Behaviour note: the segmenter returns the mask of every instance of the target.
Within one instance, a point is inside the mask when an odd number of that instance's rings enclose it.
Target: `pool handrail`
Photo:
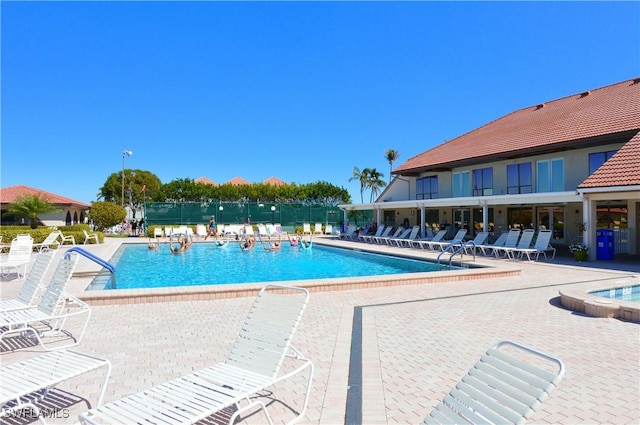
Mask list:
[[[65,258],[69,257],[70,253],[75,252],[96,263],[107,269],[111,273],[112,277],[111,282],[111,288],[114,289],[116,288],[116,281],[115,266],[102,259],[94,254],[79,247],[75,246],[67,250],[65,254]]]

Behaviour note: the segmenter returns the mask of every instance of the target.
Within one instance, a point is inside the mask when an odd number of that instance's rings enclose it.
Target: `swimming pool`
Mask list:
[[[438,271],[444,268],[432,262],[315,245],[311,251],[285,246],[278,252],[267,252],[259,246],[248,252],[243,252],[233,243],[223,248],[210,244],[195,244],[187,251],[180,255],[173,255],[165,244],[159,251],[150,251],[145,244],[122,245],[109,261],[116,266],[116,287],[112,288],[111,279],[105,276],[97,276],[88,289],[134,289],[234,284],[257,282],[265,282],[389,275]]]
[[[589,292],[590,295],[606,298],[625,301],[640,303],[640,285],[635,285],[631,286],[624,287],[618,288],[614,288]]]

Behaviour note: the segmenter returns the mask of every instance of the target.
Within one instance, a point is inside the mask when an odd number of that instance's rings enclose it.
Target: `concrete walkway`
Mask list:
[[[520,276],[355,290],[314,292],[293,344],[313,361],[316,369],[309,407],[302,424],[343,424],[347,418],[359,418],[365,424],[419,423],[489,346],[500,340],[512,339],[562,358],[567,369],[564,379],[532,419],[530,423],[575,424],[581,423],[636,424],[640,422],[640,325],[619,320],[586,317],[558,307],[558,291],[562,288],[585,288],[640,272],[634,263],[619,270],[585,267],[560,259],[556,262],[540,263],[517,262]],[[78,348],[108,358],[114,366],[105,401],[111,401],[225,359],[253,300],[250,296],[212,301],[191,301],[95,306],[87,333]],[[302,397],[303,379],[296,379],[264,393],[279,424],[290,420]],[[62,388],[74,396],[85,397],[93,403],[99,392],[96,375],[71,380]],[[0,358],[3,364],[39,354],[36,347],[3,353]],[[80,402],[64,408],[70,417],[49,419],[50,423],[73,423],[86,404]],[[0,283],[3,299],[12,296],[20,285],[15,280]],[[359,356],[361,380],[353,381],[349,389],[349,376],[359,372],[353,367],[355,356]],[[246,423],[262,424],[266,419],[259,414],[246,418]],[[86,278],[74,281],[74,293],[86,284]],[[360,351],[352,350],[355,336],[359,338]],[[113,248],[106,245],[93,248],[107,252]],[[352,396],[358,393],[360,402],[354,404]],[[503,260],[484,259],[490,264]],[[354,327],[354,316],[362,320]]]

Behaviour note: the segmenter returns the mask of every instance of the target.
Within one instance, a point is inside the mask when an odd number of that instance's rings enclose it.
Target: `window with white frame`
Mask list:
[[[538,161],[537,162],[537,192],[556,192],[564,190],[564,160],[560,158]]]
[[[452,197],[467,197],[471,195],[470,175],[470,171],[463,171],[459,172],[454,172],[452,176]]]

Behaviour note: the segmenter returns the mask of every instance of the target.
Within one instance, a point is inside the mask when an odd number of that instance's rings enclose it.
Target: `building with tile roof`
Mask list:
[[[212,180],[208,178],[203,176],[204,177],[200,177],[194,180],[194,183],[199,183],[211,185],[216,186],[218,186],[218,184]]]
[[[76,224],[85,222],[86,212],[90,208],[90,204],[75,200],[56,194],[32,187],[20,185],[3,188],[0,188],[0,206],[2,217],[1,221],[2,225],[23,224],[30,224],[14,217],[5,216],[5,212],[7,211],[10,204],[16,202],[17,198],[21,196],[38,196],[46,199],[52,204],[59,208],[60,211],[39,216],[42,225],[49,226],[59,226]]]
[[[409,159],[392,171],[394,178],[374,203],[342,205],[346,222],[348,210],[374,210],[378,224],[419,224],[423,227],[468,227],[468,237],[481,229],[499,233],[515,226],[537,229],[547,227],[554,231],[553,243],[567,245],[580,239],[593,248],[597,245],[597,229],[610,228],[614,230],[616,254],[640,254],[640,77],[517,110]],[[598,252],[592,248],[589,255],[595,258]]]

